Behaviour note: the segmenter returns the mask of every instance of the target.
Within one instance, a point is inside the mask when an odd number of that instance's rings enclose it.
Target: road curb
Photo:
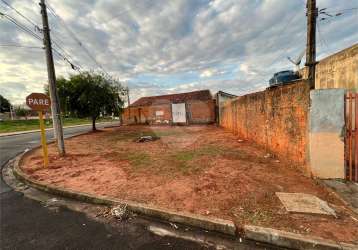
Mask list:
[[[30,152],[30,150],[17,157],[14,163],[13,172],[16,178],[30,186],[43,191],[53,194],[90,203],[114,206],[112,205],[126,204],[129,211],[151,217],[153,217],[175,223],[178,223],[199,228],[210,231],[214,231],[232,236],[236,236],[236,226],[232,221],[215,218],[206,217],[189,213],[177,212],[144,204],[102,196],[96,196],[81,192],[74,191],[67,189],[50,186],[31,179],[20,169],[19,164],[24,156]]]
[[[14,136],[19,135],[33,133],[40,132],[40,130],[38,129],[36,130],[20,131],[16,132],[4,133],[0,133],[0,137]],[[62,127],[65,128],[72,128],[86,126],[91,126],[92,124],[93,123],[88,123],[86,124],[74,125]],[[96,123],[96,125],[106,124],[112,122],[99,122],[101,123]],[[46,128],[45,131],[49,131],[54,129],[53,128]],[[107,128],[109,128],[111,127],[113,126],[111,126]]]
[[[232,221],[209,217],[188,213],[178,212],[149,205],[140,203],[103,196],[98,196],[82,192],[73,191],[73,190],[55,187],[41,183],[32,179],[20,169],[20,164],[23,158],[33,150],[40,147],[38,146],[30,150],[21,154],[16,157],[13,166],[13,172],[15,177],[21,181],[32,187],[48,193],[86,202],[96,204],[112,206],[122,204],[126,204],[129,211],[150,217],[153,217],[162,220],[185,225],[195,227],[209,231],[213,231],[236,237],[240,233],[242,238],[281,247],[294,249],[335,250],[351,250],[358,249],[358,245],[355,245],[332,241],[321,238],[292,233],[269,228],[247,225],[243,226],[243,231],[239,233],[237,227]]]
[[[327,240],[320,238],[309,237],[302,235],[279,230],[269,228],[265,228],[256,226],[252,226],[246,225],[244,228],[245,238],[256,241],[263,242],[269,244],[292,249],[322,250],[351,250],[358,249],[358,245],[354,245]]]

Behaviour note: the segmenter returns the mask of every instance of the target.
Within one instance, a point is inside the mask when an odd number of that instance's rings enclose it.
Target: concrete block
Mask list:
[[[343,133],[345,121],[344,120],[344,99],[345,89],[322,89],[320,90],[312,90],[310,93],[311,106],[310,111],[309,141],[310,155],[310,166],[312,174],[317,177],[325,179],[332,178],[344,178],[344,148]]]

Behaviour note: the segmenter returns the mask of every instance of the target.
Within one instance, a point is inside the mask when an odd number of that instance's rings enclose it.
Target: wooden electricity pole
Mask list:
[[[46,53],[46,57],[48,76],[49,86],[49,90],[51,101],[51,107],[53,123],[55,139],[56,139],[59,153],[60,157],[65,155],[65,148],[64,143],[63,130],[61,121],[60,110],[59,97],[57,92],[55,71],[52,50],[51,44],[50,31],[48,21],[47,11],[45,3],[45,0],[40,0],[41,11],[43,26],[43,32],[44,44]]]
[[[311,89],[315,89],[315,76],[316,54],[316,19],[318,14],[318,10],[316,7],[316,0],[307,0],[306,9],[307,7],[307,35],[306,56],[306,64],[304,65],[308,66],[308,78]]]
[[[131,117],[130,108],[130,100],[129,91],[129,87],[127,87],[127,93],[128,107],[128,114],[129,122]]]

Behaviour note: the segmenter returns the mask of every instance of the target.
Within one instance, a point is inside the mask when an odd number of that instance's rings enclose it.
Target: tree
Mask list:
[[[112,113],[119,114],[123,106],[123,102],[119,95],[124,91],[119,81],[107,78],[105,76],[98,74],[85,72],[80,74],[71,76],[68,80],[61,78],[57,80],[57,85],[60,101],[61,109],[63,113],[71,112],[79,117],[91,117],[92,121],[92,128],[94,132],[96,129],[96,125],[95,123],[100,114],[106,113],[108,114]]]
[[[16,115],[16,116],[21,117],[25,117],[26,120],[27,118],[27,117],[31,112],[31,110],[27,109],[20,105],[18,105],[14,107],[14,111]]]
[[[71,111],[69,99],[72,94],[74,90],[72,85],[71,82],[66,79],[62,77],[61,77],[57,79],[56,80],[56,84],[57,90],[59,97],[59,101],[62,115],[66,116],[70,115]],[[48,85],[45,85],[45,92],[49,97],[49,89]]]
[[[6,112],[10,112],[10,107],[11,105],[9,101],[1,95],[0,96],[0,111],[1,113]]]

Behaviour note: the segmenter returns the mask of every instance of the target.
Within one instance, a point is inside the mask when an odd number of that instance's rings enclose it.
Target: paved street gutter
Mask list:
[[[19,167],[23,157],[38,147],[19,155],[14,161],[13,168],[13,172],[16,178],[30,186],[39,190],[53,194],[89,203],[113,206],[121,204],[126,204],[129,211],[151,217],[175,223],[179,223],[183,225],[191,226],[210,231],[217,232],[232,236],[242,237],[247,240],[251,240],[281,247],[293,249],[337,250],[349,250],[358,249],[358,245],[349,244],[313,237],[273,229],[247,225],[243,226],[243,233],[239,233],[238,229],[233,221],[206,217],[199,215],[188,213],[177,212],[140,203],[112,198],[104,196],[98,196],[86,193],[74,191],[69,189],[59,188],[44,184],[30,178]]]

